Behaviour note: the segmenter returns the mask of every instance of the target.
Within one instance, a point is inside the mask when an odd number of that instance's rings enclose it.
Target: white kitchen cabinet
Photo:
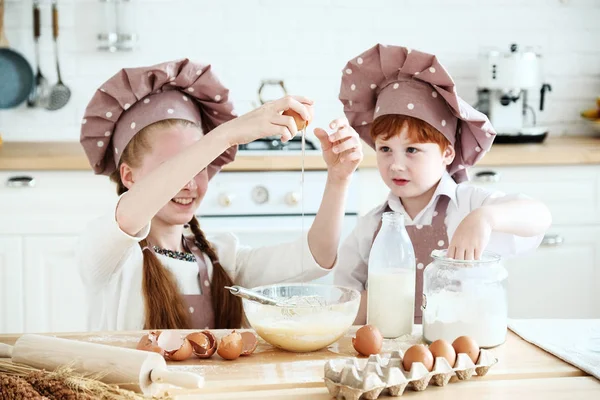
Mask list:
[[[22,238],[15,236],[0,236],[0,333],[17,333],[23,331],[23,302],[24,298],[22,290],[23,276],[22,251]]]
[[[543,244],[534,253],[505,261],[505,266],[509,273],[508,281],[509,317],[515,318],[600,318],[600,227],[555,226],[548,233]]]
[[[76,254],[77,236],[53,236],[28,236],[24,238],[23,286],[25,295],[24,304],[24,332],[65,332],[86,331],[87,315],[84,288],[79,275]]]

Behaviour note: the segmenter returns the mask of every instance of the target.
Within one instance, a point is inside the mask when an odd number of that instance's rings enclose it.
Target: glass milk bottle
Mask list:
[[[385,212],[382,216],[382,226],[375,239],[369,257],[367,291],[368,289],[367,323],[376,326],[381,332],[384,338],[393,338],[412,333],[414,318],[416,271],[416,265],[414,249],[404,225],[404,214],[396,212]]]

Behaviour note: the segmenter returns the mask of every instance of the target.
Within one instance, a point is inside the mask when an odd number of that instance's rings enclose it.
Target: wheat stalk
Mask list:
[[[127,390],[122,389],[115,385],[110,385],[100,381],[103,374],[86,375],[76,372],[70,365],[63,366],[51,372],[37,369],[27,365],[14,363],[9,361],[0,360],[0,372],[5,374],[24,378],[28,382],[32,381],[37,383],[41,380],[41,384],[52,388],[62,395],[61,399],[68,399],[86,400],[90,399],[109,400],[148,400],[148,398],[140,394]],[[55,392],[48,393],[43,393],[51,399],[58,398],[51,395]],[[167,400],[168,397],[152,398],[159,400]],[[68,393],[69,397],[65,397]]]

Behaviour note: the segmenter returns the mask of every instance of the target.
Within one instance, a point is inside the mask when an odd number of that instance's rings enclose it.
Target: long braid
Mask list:
[[[243,311],[241,300],[237,297],[231,295],[228,291],[224,289],[224,286],[232,286],[233,282],[221,265],[218,260],[217,254],[212,246],[208,241],[200,227],[199,222],[195,215],[189,223],[191,229],[194,234],[197,245],[201,251],[209,257],[213,265],[212,281],[211,283],[212,303],[215,319],[215,326],[219,329],[227,329],[240,328],[242,323]]]

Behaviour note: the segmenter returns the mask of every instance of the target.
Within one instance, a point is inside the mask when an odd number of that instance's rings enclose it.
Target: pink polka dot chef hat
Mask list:
[[[184,59],[145,67],[123,69],[108,80],[97,90],[86,108],[82,122],[80,140],[91,166],[96,174],[110,175],[118,166],[121,153],[137,132],[156,122],[168,119],[181,119],[200,124],[205,135],[220,124],[235,118],[232,104],[228,99],[229,91],[220,82],[213,72],[210,65],[203,65]],[[222,167],[233,160],[237,151],[237,145],[228,149],[211,163],[208,168],[209,179],[213,177]]]
[[[366,143],[373,147],[375,146],[369,134],[373,120],[382,115],[395,114],[411,116],[425,121],[442,133],[454,147],[456,152],[455,160],[448,168],[449,172],[456,181],[460,182],[468,179],[465,168],[474,165],[490,148],[496,134],[490,122],[486,116],[472,107],[457,95],[455,85],[451,77],[434,55],[429,54],[403,47],[378,44],[348,62],[344,69],[339,98],[344,105],[344,111],[351,125]]]

